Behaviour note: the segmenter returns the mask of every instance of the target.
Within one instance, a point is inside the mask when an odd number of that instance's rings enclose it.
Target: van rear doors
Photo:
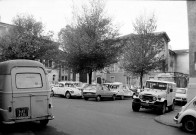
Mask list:
[[[12,91],[12,97],[13,119],[21,119],[38,118],[43,117],[49,115],[48,108],[49,101],[48,96],[48,91],[49,89],[47,88],[46,79],[47,79],[45,73],[43,69],[39,67],[15,67],[11,69]]]

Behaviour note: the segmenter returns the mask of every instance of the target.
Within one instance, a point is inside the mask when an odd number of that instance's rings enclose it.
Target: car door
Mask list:
[[[65,87],[64,83],[59,83],[59,87],[58,91],[60,95],[65,95],[64,89]]]
[[[105,98],[106,97],[111,97],[113,95],[109,88],[105,86],[102,86]]]

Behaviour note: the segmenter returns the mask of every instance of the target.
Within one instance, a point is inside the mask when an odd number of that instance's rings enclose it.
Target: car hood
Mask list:
[[[151,89],[144,89],[144,91],[140,92],[140,95],[148,95],[159,96],[164,97],[166,94],[165,90]]]
[[[176,92],[175,97],[187,98],[187,95],[185,94],[177,93]]]

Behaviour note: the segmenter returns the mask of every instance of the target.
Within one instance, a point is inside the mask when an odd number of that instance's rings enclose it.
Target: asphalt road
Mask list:
[[[93,100],[86,101],[82,99],[65,99],[64,97],[60,97],[56,96],[57,97],[53,97],[53,103],[54,107],[53,112],[55,116],[55,119],[49,122],[47,127],[41,128],[38,123],[34,122],[30,123],[24,123],[12,125],[0,125],[0,135],[185,135],[189,135],[181,130],[181,129],[163,125],[154,121],[154,117],[158,115],[151,110],[141,109],[141,112],[133,112],[131,108],[132,99],[120,100],[110,101],[112,100],[106,100],[99,102]]]

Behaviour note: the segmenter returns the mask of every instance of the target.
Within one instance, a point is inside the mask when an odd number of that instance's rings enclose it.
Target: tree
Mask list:
[[[120,42],[121,40],[117,38],[118,32],[117,28],[114,28],[112,22],[111,18],[104,16],[104,3],[99,0],[95,0],[93,1],[89,1],[90,6],[83,6],[83,9],[80,15],[74,13],[76,20],[72,25],[68,25],[59,32],[59,38],[62,44],[62,47],[65,53],[65,57],[68,67],[72,69],[76,73],[89,73],[89,84],[91,84],[92,72],[94,71],[101,70],[105,67],[109,66],[109,65],[118,61],[118,57],[122,50],[122,45]]]
[[[135,22],[133,24],[134,30],[137,34],[132,34],[128,37],[126,37],[127,41],[127,46],[126,44],[125,51],[123,61],[123,66],[127,72],[128,72],[135,76],[139,76],[140,78],[140,84],[141,88],[143,86],[142,81],[143,75],[148,73],[153,70],[158,70],[162,68],[163,68],[163,64],[165,60],[164,55],[162,52],[164,48],[164,43],[163,39],[162,34],[156,33],[155,31],[157,26],[156,24],[156,20],[154,15],[150,16],[152,17],[146,18],[143,16],[138,17],[140,18],[136,18]]]
[[[3,61],[13,59],[29,59],[33,60],[38,59],[55,59],[57,55],[59,50],[58,51],[59,44],[50,40],[52,39],[52,35],[44,35],[43,33],[44,31],[42,22],[39,22],[35,20],[33,16],[29,15],[27,16],[17,15],[13,20],[13,24],[14,24],[11,28],[10,26],[9,32],[2,37],[1,37],[0,41],[1,55],[1,61]]]

